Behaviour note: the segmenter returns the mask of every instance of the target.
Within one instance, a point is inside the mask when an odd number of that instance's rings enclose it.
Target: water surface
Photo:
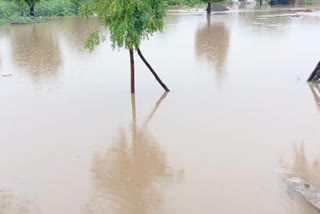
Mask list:
[[[280,177],[282,173],[303,177],[319,187],[320,94],[319,86],[306,84],[306,79],[320,59],[320,19],[316,13],[291,17],[286,10],[277,11],[266,8],[256,11],[250,9],[207,17],[200,12],[168,14],[164,33],[157,33],[148,41],[143,42],[141,50],[171,90],[170,94],[165,94],[136,54],[136,96],[130,96],[129,75],[129,52],[122,50],[112,50],[108,40],[90,54],[82,47],[86,34],[97,27],[96,19],[62,18],[34,25],[0,27],[0,213],[90,214],[109,213],[208,213],[314,214],[318,212],[288,189]],[[4,78],[1,74],[13,74]]]

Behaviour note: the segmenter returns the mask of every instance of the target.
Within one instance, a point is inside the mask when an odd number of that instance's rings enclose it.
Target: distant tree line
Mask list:
[[[81,4],[89,0],[0,0],[0,24],[3,24],[13,22],[32,22],[36,20],[32,17],[42,17],[65,16],[78,15]],[[208,7],[212,2],[221,1],[219,0],[162,0],[169,6],[175,6],[180,5],[193,6],[200,3],[208,3]]]
[[[0,24],[4,24],[10,22],[32,22],[32,17],[45,17],[62,16],[66,16],[77,15],[79,11],[79,7],[84,0],[0,0]]]
[[[197,0],[167,0],[167,4],[170,6],[181,5],[185,5],[192,6],[199,3],[201,1]]]

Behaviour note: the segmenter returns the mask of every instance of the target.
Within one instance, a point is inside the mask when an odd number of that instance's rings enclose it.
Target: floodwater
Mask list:
[[[320,188],[320,86],[308,85],[305,81],[320,58],[320,18],[318,12],[291,17],[288,11],[265,8],[255,10],[248,8],[240,11],[206,17],[202,12],[169,13],[163,33],[157,33],[148,41],[143,42],[141,50],[171,90],[169,94],[165,94],[136,54],[136,95],[131,97],[129,81],[129,51],[111,50],[108,40],[90,54],[83,47],[83,42],[88,32],[95,29],[97,24],[95,19],[61,18],[35,25],[15,26],[5,26],[0,29],[0,214],[49,214],[156,213],[287,214],[311,214],[319,212],[288,188],[282,178],[283,174],[302,177]]]

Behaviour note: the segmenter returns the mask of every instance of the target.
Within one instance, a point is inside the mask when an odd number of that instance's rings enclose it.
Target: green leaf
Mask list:
[[[137,49],[143,40],[149,38],[154,32],[161,31],[164,25],[165,10],[167,5],[166,1],[160,0],[91,0],[85,4],[82,4],[80,11],[81,16],[87,17],[94,12],[98,17],[99,22],[104,28],[110,32],[111,47],[116,48]],[[86,46],[91,51],[98,45],[100,44],[101,39],[99,35],[103,31],[96,31],[90,34],[86,42]]]

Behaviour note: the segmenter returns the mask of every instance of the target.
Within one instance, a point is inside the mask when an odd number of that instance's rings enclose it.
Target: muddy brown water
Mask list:
[[[129,75],[129,52],[121,50],[113,51],[107,41],[90,54],[82,47],[86,34],[96,27],[96,19],[62,18],[35,25],[0,27],[0,213],[89,214],[116,213],[184,213],[309,214],[318,212],[289,189],[280,177],[282,173],[299,176],[320,187],[320,145],[320,88],[316,85],[308,85],[305,81],[320,58],[320,17],[315,13],[293,17],[286,15],[288,11],[274,11],[267,8],[259,11],[253,11],[249,8],[244,12],[233,12],[208,18],[202,12],[168,13],[164,32],[155,34],[150,40],[144,42],[141,48],[145,55],[172,91],[166,95],[136,54],[136,96],[130,96]]]

